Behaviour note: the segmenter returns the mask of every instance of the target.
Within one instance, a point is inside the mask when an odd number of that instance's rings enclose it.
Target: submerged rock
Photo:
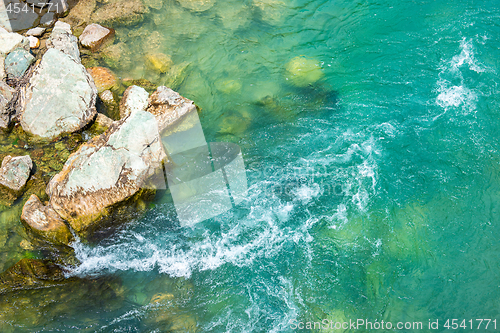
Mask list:
[[[169,88],[164,86],[159,86],[155,92],[153,92],[149,98],[148,103],[147,111],[153,114],[157,119],[160,132],[176,122],[184,116],[189,113],[196,110],[196,107],[193,101],[183,97],[181,95]]]
[[[149,93],[145,89],[135,85],[132,85],[126,89],[120,102],[120,119],[124,119],[127,116],[133,112],[138,111],[145,111],[148,105],[148,101]]]
[[[143,14],[148,11],[141,0],[116,0],[101,7],[92,14],[91,19],[94,22],[102,23],[107,25],[116,24],[124,24],[131,25],[140,22],[143,18]]]
[[[112,119],[108,117],[101,113],[98,113],[95,121],[96,123],[97,124],[102,127],[108,128],[112,125],[113,121]]]
[[[154,54],[150,54],[145,57],[146,59],[146,63],[149,68],[157,72],[161,73],[165,73],[169,70],[173,63],[170,57],[171,56],[166,55],[162,53],[156,53]]]
[[[215,0],[178,0],[181,6],[192,11],[198,12],[205,11],[209,9],[215,4]]]
[[[31,78],[27,86],[23,88],[20,106],[21,119],[20,123],[25,131],[46,138],[53,138],[63,133],[69,133],[81,129],[93,119],[96,113],[95,105],[97,96],[97,90],[91,77],[82,65],[74,61],[72,57],[55,48],[51,48],[44,55],[40,63],[34,70]]]
[[[44,260],[28,259],[26,258],[21,260],[13,266],[8,269],[4,272],[0,274],[0,294],[4,294],[10,292],[23,289],[28,289],[45,288],[60,284],[65,282],[64,272],[60,267],[48,261]]]
[[[35,58],[30,52],[25,50],[26,49],[18,48],[13,51],[9,53],[5,59],[5,71],[9,79],[17,79],[24,75],[26,71],[33,62]]]
[[[22,211],[21,220],[27,225],[29,229],[37,235],[53,243],[67,245],[73,241],[74,239],[69,229],[59,215],[49,206],[44,206],[36,195],[32,194],[24,206]]]
[[[9,155],[2,160],[2,163],[0,169],[0,184],[7,187],[16,192],[20,191],[26,183],[30,175],[33,164],[31,159],[29,155],[13,157]]]
[[[319,61],[301,56],[297,56],[290,61],[286,66],[287,75],[291,80],[293,84],[299,87],[304,87],[316,82],[321,79],[324,75],[321,69]]]
[[[152,115],[146,112],[139,111],[133,113],[125,119],[114,123],[105,133],[92,139],[80,147],[77,152],[71,155],[60,173],[53,177],[46,188],[50,198],[50,204],[59,215],[68,222],[77,233],[85,237],[88,233],[99,227],[99,220],[108,213],[112,206],[129,198],[144,188],[149,177],[153,175],[166,157],[161,141],[156,120]]]
[[[90,48],[92,52],[96,51],[104,44],[112,40],[115,34],[114,29],[106,28],[98,24],[91,24],[86,27],[81,35],[80,34],[79,40],[82,45],[87,48]]]
[[[77,4],[73,7],[67,17],[62,20],[74,26],[81,26],[87,23],[91,23],[91,16],[96,6],[96,0],[79,0]]]
[[[92,67],[87,69],[87,70],[92,77],[96,86],[98,93],[100,93],[110,89],[118,87],[118,80],[116,76],[110,69],[103,67]]]

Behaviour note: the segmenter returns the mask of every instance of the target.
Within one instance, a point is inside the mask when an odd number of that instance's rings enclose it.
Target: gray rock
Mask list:
[[[20,107],[20,122],[24,130],[44,138],[53,138],[62,133],[78,131],[92,120],[96,113],[95,104],[97,96],[97,90],[92,79],[84,67],[80,64],[75,62],[70,56],[55,48],[50,48],[43,56],[40,64],[34,69],[28,85],[21,90]]]
[[[155,92],[153,92],[149,98],[148,103],[147,111],[153,114],[157,119],[160,132],[161,132],[168,127],[174,124],[187,114],[196,110],[194,102],[181,96],[176,92],[169,88],[164,86],[159,86]]]
[[[48,12],[42,16],[40,20],[40,24],[41,26],[46,28],[50,27],[54,24],[56,20],[55,15],[53,12]]]
[[[138,86],[132,85],[126,89],[120,102],[119,111],[120,109],[120,119],[124,118],[133,112],[138,111],[145,111],[148,105],[148,99],[149,95],[147,91],[143,88]]]
[[[17,79],[24,75],[24,74],[29,67],[34,61],[34,56],[28,51],[24,49],[19,48],[9,53],[5,59],[5,71],[9,79]]]
[[[3,159],[0,169],[0,184],[9,188],[16,192],[20,191],[26,183],[30,175],[33,166],[32,161],[29,155],[23,156],[13,157],[9,155]]]
[[[38,37],[42,36],[46,29],[42,27],[37,27],[29,30],[24,34],[27,36],[33,36]]]
[[[111,41],[115,33],[114,29],[109,29],[102,26],[94,23],[87,26],[82,33],[79,38],[80,43],[85,47],[90,49],[94,52],[98,50],[105,42]]]
[[[50,204],[59,215],[68,222],[73,229],[81,235],[85,235],[89,230],[93,230],[101,217],[112,206],[132,196],[145,186],[147,181],[161,166],[166,156],[164,151],[155,117],[146,112],[136,111],[125,119],[113,123],[105,133],[92,139],[80,147],[77,152],[71,155],[60,173],[52,178],[47,187],[47,192],[50,197]]]
[[[80,64],[81,63],[80,54],[78,46],[78,41],[76,37],[71,33],[71,27],[66,23],[58,21],[55,25],[51,34],[46,44],[48,48],[54,48],[61,51],[66,54],[70,56],[74,61]]]

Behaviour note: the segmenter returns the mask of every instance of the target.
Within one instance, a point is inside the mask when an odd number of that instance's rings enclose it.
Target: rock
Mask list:
[[[4,55],[0,55],[0,81],[2,81],[6,78],[5,67],[5,57]],[[1,107],[0,109],[1,111]]]
[[[161,132],[169,126],[175,123],[185,115],[197,109],[194,102],[181,96],[176,92],[169,88],[164,86],[159,86],[155,92],[153,92],[149,98],[148,103],[147,111],[153,114],[157,119],[160,132]]]
[[[27,132],[49,139],[56,137],[62,133],[70,133],[81,129],[93,119],[96,113],[95,105],[97,96],[97,90],[91,77],[82,65],[74,61],[72,57],[55,48],[50,48],[43,56],[39,65],[34,69],[28,85],[21,90],[21,102],[19,108],[22,128]]]
[[[122,67],[127,67],[131,64],[130,53],[126,44],[122,42],[114,44],[104,48],[101,52],[103,58],[106,63],[111,67],[117,68],[119,67],[124,68]]]
[[[304,87],[309,85],[317,81],[322,78],[324,74],[321,69],[319,62],[313,59],[307,58],[303,56],[297,56],[290,61],[286,66],[287,78],[290,78],[293,84],[300,87]]]
[[[22,212],[21,219],[31,231],[52,243],[59,244],[69,245],[74,239],[69,229],[57,213],[50,206],[44,206],[36,195],[33,193],[23,207]]]
[[[145,89],[135,85],[132,85],[126,89],[120,102],[120,108],[119,106],[120,114],[120,119],[124,119],[127,116],[133,112],[140,111],[145,111],[148,105],[148,101],[149,93]]]
[[[30,175],[33,164],[31,159],[29,155],[13,157],[9,155],[2,160],[2,163],[0,169],[0,184],[18,193],[25,185]]]
[[[91,22],[90,18],[91,18],[92,13],[96,7],[96,0],[80,0],[70,11],[68,16],[62,20],[74,26],[80,26]]]
[[[16,33],[0,33],[0,55],[6,55],[16,49],[21,48],[29,51],[29,40],[25,37]]]
[[[114,73],[110,69],[102,67],[92,67],[87,69],[88,72],[92,77],[99,93],[114,88],[118,87],[118,80]]]
[[[30,45],[30,49],[35,49],[39,47],[40,46],[40,42],[38,38],[33,36],[29,36],[26,38],[28,38]]]
[[[32,36],[39,37],[43,35],[46,29],[47,28],[40,27],[36,27],[38,28],[33,28],[29,30],[24,34],[27,36]]]
[[[261,10],[262,19],[270,24],[279,24],[283,22],[284,16],[283,14],[286,12],[286,3],[281,0],[253,0],[253,5],[257,7]]]
[[[143,18],[143,14],[147,12],[146,8],[141,0],[117,0],[101,7],[92,14],[91,19],[94,22],[102,23],[107,25],[118,24],[131,25],[140,22]]]
[[[10,115],[7,109],[8,104],[12,98],[15,92],[15,90],[2,81],[0,81],[0,128],[3,129],[7,129],[10,123],[10,119],[11,119]]]
[[[30,52],[24,49],[18,48],[8,54],[5,60],[5,71],[9,79],[17,79],[24,75],[26,71],[33,62],[35,58]]]
[[[40,20],[40,25],[45,28],[49,28],[50,27],[56,22],[56,18],[54,13],[52,12],[48,12],[42,16]]]
[[[0,274],[0,294],[26,289],[45,288],[61,284],[65,282],[64,272],[60,267],[47,260],[39,260],[26,258],[21,260],[4,272]]]
[[[48,49],[52,48],[56,49],[71,57],[72,60],[78,64],[81,63],[79,50],[78,45],[78,41],[76,37],[72,35],[71,31],[71,27],[66,23],[59,21],[57,21],[49,38],[46,44]]]
[[[205,11],[209,9],[214,5],[215,1],[213,0],[178,0],[178,1],[182,7],[186,8],[192,11],[198,12]]]
[[[111,104],[115,103],[114,97],[112,92],[110,90],[106,90],[99,94],[99,96],[104,103],[107,104]]]
[[[163,3],[162,0],[144,0],[145,5],[149,7],[154,9],[159,10],[163,7]]]
[[[147,179],[155,173],[166,157],[160,137],[156,120],[152,115],[146,112],[139,111],[133,113],[125,119],[113,123],[107,131],[84,144],[74,154],[70,155],[61,172],[52,178],[47,187],[47,193],[50,197],[50,204],[59,215],[68,222],[73,229],[80,235],[84,237],[97,228],[101,217],[106,215],[112,206],[127,199],[138,192],[145,186]]]
[[[115,33],[114,29],[109,29],[102,26],[98,24],[91,24],[86,27],[81,35],[80,34],[79,40],[82,45],[87,48],[90,48],[92,52],[97,51],[101,46],[107,42],[111,41],[114,37]]]
[[[108,117],[101,113],[98,113],[95,121],[98,125],[103,127],[108,128],[112,125],[113,121],[112,119]]]
[[[160,73],[166,73],[172,65],[173,62],[169,56],[162,53],[156,53],[154,54],[146,55],[146,63],[149,68],[154,70]]]

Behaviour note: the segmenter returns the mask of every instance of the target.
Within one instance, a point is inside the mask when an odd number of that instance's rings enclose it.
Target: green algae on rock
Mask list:
[[[299,87],[304,87],[314,83],[322,78],[324,74],[321,69],[320,64],[317,60],[312,59],[302,56],[298,56],[289,61],[286,66],[286,70],[287,80],[289,77],[293,84]]]
[[[124,24],[131,25],[139,22],[143,20],[143,14],[147,12],[147,9],[141,0],[117,0],[100,7],[92,14],[91,19],[94,22],[105,24],[107,25],[112,24]]]

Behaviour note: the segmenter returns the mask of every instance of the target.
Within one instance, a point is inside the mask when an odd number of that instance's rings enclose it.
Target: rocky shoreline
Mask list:
[[[23,35],[0,28],[0,126],[4,137],[22,141],[23,145],[12,145],[12,154],[4,157],[0,169],[1,203],[5,208],[16,205],[22,208],[19,220],[25,228],[29,248],[52,248],[63,265],[78,264],[72,256],[72,243],[77,239],[92,242],[111,226],[127,221],[130,210],[137,211],[144,207],[143,200],[152,194],[158,186],[165,186],[163,167],[169,160],[161,141],[162,133],[169,132],[188,114],[197,110],[194,103],[165,86],[156,87],[151,95],[143,86],[131,85],[117,94],[116,85],[122,85],[110,69],[102,67],[85,68],[82,64],[81,51],[95,52],[114,38],[114,30],[94,23],[88,24],[80,18],[91,15],[109,23],[119,17],[107,17],[117,10],[88,11],[83,9],[93,1],[83,0],[78,3],[64,20],[74,24],[74,28],[82,30],[77,39],[70,24],[58,21],[28,30]],[[36,288],[53,284],[60,284],[63,279],[62,268],[50,260],[23,259],[0,275],[0,294],[14,290]],[[132,1],[126,3],[120,19],[137,20],[142,10]],[[165,65],[156,58],[150,61],[160,69]],[[98,110],[97,104],[105,106]]]

